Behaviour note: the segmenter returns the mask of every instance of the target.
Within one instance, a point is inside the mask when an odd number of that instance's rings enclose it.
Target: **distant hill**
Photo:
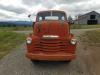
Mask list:
[[[36,22],[25,21],[0,21],[0,26],[31,26]]]

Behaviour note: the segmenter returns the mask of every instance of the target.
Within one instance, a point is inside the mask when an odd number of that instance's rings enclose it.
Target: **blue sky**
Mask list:
[[[33,18],[35,21],[35,16],[38,11],[46,10],[50,9],[63,10],[69,15],[71,15],[73,17],[77,16],[77,15],[86,13],[91,11],[95,11],[94,10],[100,13],[100,0],[0,0],[0,20],[29,20],[27,17],[28,14],[33,14]]]

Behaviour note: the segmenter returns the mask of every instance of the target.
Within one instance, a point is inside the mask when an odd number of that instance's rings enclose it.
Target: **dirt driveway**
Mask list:
[[[84,30],[83,28],[82,30],[80,29],[78,30],[72,30],[72,33],[76,35],[76,36],[79,41],[77,46],[77,50],[76,55],[77,53],[77,59],[76,59],[69,63],[63,62],[43,62],[33,63],[28,59],[25,57],[25,53],[26,47],[25,49],[25,44],[22,45],[14,51],[9,54],[2,59],[0,61],[0,75],[100,75],[99,71],[100,67],[100,64],[99,63],[95,64],[94,59],[93,61],[91,55],[90,57],[90,53],[89,51],[91,50],[87,50],[88,48],[84,46],[84,45],[79,38],[80,34],[82,34],[86,31],[88,30],[86,29]],[[97,67],[94,66],[97,65]]]

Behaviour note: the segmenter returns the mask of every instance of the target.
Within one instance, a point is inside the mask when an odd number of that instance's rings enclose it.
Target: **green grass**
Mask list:
[[[10,52],[12,52],[10,51],[14,49],[12,48],[16,48],[19,44],[23,43],[25,39],[25,35],[23,34],[16,33],[9,31],[6,30],[2,31],[0,29],[0,58],[1,58]]]
[[[100,28],[100,25],[71,25],[71,29],[89,29],[96,28]]]
[[[19,26],[17,27],[0,27],[0,30],[5,30],[14,31],[18,31],[31,30],[34,28],[30,27]],[[89,29],[96,28],[100,28],[100,25],[71,25],[71,29]]]
[[[32,30],[32,27],[27,27],[20,26],[16,27],[0,27],[0,30],[4,30],[11,31],[21,31],[28,30]]]
[[[82,36],[83,40],[84,41],[88,43],[90,45],[100,46],[100,30],[94,30],[92,31],[88,31]]]

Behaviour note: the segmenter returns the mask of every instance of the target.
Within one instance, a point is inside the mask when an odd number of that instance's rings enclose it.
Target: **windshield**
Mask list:
[[[50,20],[66,20],[67,18],[66,19],[66,14],[64,12],[52,11],[47,11],[45,12],[41,12],[37,14],[37,21]]]

